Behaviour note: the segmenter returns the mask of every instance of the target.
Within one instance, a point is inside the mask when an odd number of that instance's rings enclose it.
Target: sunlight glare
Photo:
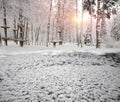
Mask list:
[[[80,17],[78,17],[74,16],[73,21],[78,24],[82,21],[81,20]]]
[[[81,23],[82,19],[82,15],[77,16],[79,17],[74,16],[73,18],[73,22],[79,24]],[[90,17],[88,13],[84,13],[83,18],[83,23],[85,23],[89,22],[89,17]]]

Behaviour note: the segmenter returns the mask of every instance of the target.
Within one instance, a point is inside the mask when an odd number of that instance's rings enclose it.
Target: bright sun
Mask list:
[[[78,17],[74,16],[73,18],[73,22],[76,23],[80,24],[82,21],[82,12],[81,14],[82,8],[82,0],[80,0],[78,3]],[[84,12],[83,15],[83,23],[85,23],[89,22],[90,15],[86,12]]]
[[[73,18],[73,22],[80,24],[82,20],[82,16],[80,14],[78,17],[74,16]],[[89,17],[90,17],[88,13],[84,13],[83,18],[83,23],[87,23],[89,21]]]
[[[74,16],[73,20],[74,22],[79,24],[81,21],[82,20],[78,17]]]

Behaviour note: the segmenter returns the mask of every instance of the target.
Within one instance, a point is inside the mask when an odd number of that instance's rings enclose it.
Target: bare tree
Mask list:
[[[79,35],[80,40],[79,41],[81,42],[79,42],[81,45],[82,48],[82,38],[83,26],[83,19],[84,11],[82,7],[81,13],[82,18],[81,16],[81,20],[80,33],[80,37]],[[83,7],[83,0],[82,1],[82,5]]]
[[[2,43],[1,34],[0,32],[0,34],[0,47]]]
[[[112,24],[111,35],[112,39],[115,41],[120,41],[120,21],[119,23],[120,19],[120,11],[115,18]]]
[[[48,47],[49,40],[50,30],[50,25],[51,17],[52,5],[53,0],[51,0],[50,7],[50,12],[48,18],[47,31],[47,42],[46,46]]]
[[[14,20],[14,27],[13,31],[14,35],[14,39],[18,39],[17,32],[17,25],[15,17]],[[15,43],[18,44],[18,42],[19,41],[15,40]]]
[[[4,25],[3,29],[4,28],[5,37],[7,38],[7,27],[8,29],[7,25],[6,14],[6,5],[4,0],[2,0],[3,4],[3,12],[4,20],[3,18]],[[8,39],[4,39],[5,41],[5,45],[7,46],[8,45],[7,40]]]
[[[22,9],[20,9],[19,16],[19,21],[18,28],[19,36],[20,46],[23,47],[24,41],[23,42],[24,38],[24,26],[25,26],[23,21],[24,19],[23,15],[22,14]]]
[[[78,30],[78,22],[76,22],[76,38],[77,44],[79,47],[79,43]],[[78,19],[78,0],[76,0],[76,19]]]
[[[52,42],[54,38],[54,33],[55,23],[53,18],[53,20],[52,31]]]
[[[98,0],[97,3],[97,14],[96,27],[96,48],[100,48],[100,20],[101,16],[100,5],[100,0]]]
[[[41,28],[41,24],[37,29],[36,27],[35,39],[35,44],[37,44],[38,46],[39,42],[39,37]]]

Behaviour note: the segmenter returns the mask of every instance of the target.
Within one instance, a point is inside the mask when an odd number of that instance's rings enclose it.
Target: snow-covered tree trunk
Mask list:
[[[58,0],[58,5],[57,18],[57,32],[56,32],[59,37],[59,39],[60,41],[62,36],[61,33],[61,0]]]
[[[18,38],[17,33],[17,28],[16,19],[14,17],[14,27],[13,31],[14,35],[14,39],[19,39]],[[16,40],[15,43],[18,44],[18,41]]]
[[[108,39],[106,39],[107,37],[107,33],[106,22],[106,17],[105,19],[104,15],[103,13],[101,24],[101,32],[100,33],[101,43],[106,43],[104,42]]]
[[[100,4],[100,0],[98,0],[97,3],[97,13],[96,26],[96,48],[100,48],[100,23],[101,15]]]
[[[78,32],[79,34],[78,29],[78,22],[76,22],[76,38],[77,46],[79,46],[79,37]],[[78,0],[76,0],[76,19],[78,19]]]
[[[52,31],[52,42],[54,38],[54,33],[55,23],[53,18],[53,20]]]
[[[79,38],[80,38],[79,42],[81,45],[82,48],[82,39],[83,27],[83,22],[84,12],[82,7],[81,14],[82,18],[81,16],[81,23],[80,30],[80,34]],[[83,6],[83,0],[82,1],[82,6]]]
[[[31,24],[30,31],[31,38],[30,38],[32,46],[33,44],[33,24]]]
[[[3,18],[4,26],[4,30],[5,36],[7,39],[7,25],[6,12],[6,8],[5,1],[4,0],[2,1],[3,3],[3,10],[4,20]],[[5,40],[5,45],[7,46],[8,45],[7,40],[6,38]]]
[[[62,18],[61,23],[61,36],[60,40],[64,41],[63,40],[64,32],[64,27],[65,27],[64,23],[65,19],[64,21],[65,17],[65,5],[66,1],[64,0],[63,0],[62,7],[63,5],[62,10],[62,16],[61,20]]]
[[[41,28],[41,24],[37,29],[36,27],[35,39],[35,44],[38,45],[39,43],[39,37]]]
[[[120,41],[120,12],[118,12],[118,13],[112,24],[111,35],[112,39],[116,41]]]
[[[23,11],[20,7],[19,16],[19,18],[18,29],[19,34],[18,32],[19,36],[20,41],[19,39],[20,43],[20,46],[23,47],[24,43],[23,39],[24,41],[24,25],[25,27],[24,22]]]
[[[0,47],[2,44],[1,33],[0,34]]]
[[[50,30],[50,25],[51,17],[52,5],[53,0],[51,0],[50,6],[50,10],[48,19],[47,30],[47,41],[46,46],[48,47],[49,40]]]
[[[29,24],[27,19],[25,26],[26,24],[25,29],[25,36],[26,44],[30,43],[29,42],[29,37],[28,33],[29,29]]]

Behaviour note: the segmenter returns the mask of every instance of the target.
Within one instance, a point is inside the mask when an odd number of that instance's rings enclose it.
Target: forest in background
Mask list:
[[[116,44],[117,47],[119,47],[118,45],[120,38],[120,33],[119,29],[120,25],[119,18],[120,13],[119,12],[119,0],[45,0],[0,0],[0,27],[1,25],[0,32],[1,38],[5,37],[14,38],[18,40],[13,40],[17,43],[19,41],[22,43],[29,45],[31,44],[42,45],[48,46],[50,42],[58,40],[64,42],[68,42],[77,43],[78,47],[80,45],[82,46],[87,44],[88,42],[88,45],[96,45],[96,47],[100,47],[100,43],[106,44],[107,46],[112,47]],[[24,27],[22,29],[18,29],[18,25],[20,25],[21,23]],[[7,28],[7,35],[4,34],[6,31],[4,28],[7,26],[11,28]],[[7,24],[4,23],[4,18],[6,18],[6,22]],[[7,41],[6,38],[4,38],[4,41]],[[89,19],[84,19],[87,18]]]

